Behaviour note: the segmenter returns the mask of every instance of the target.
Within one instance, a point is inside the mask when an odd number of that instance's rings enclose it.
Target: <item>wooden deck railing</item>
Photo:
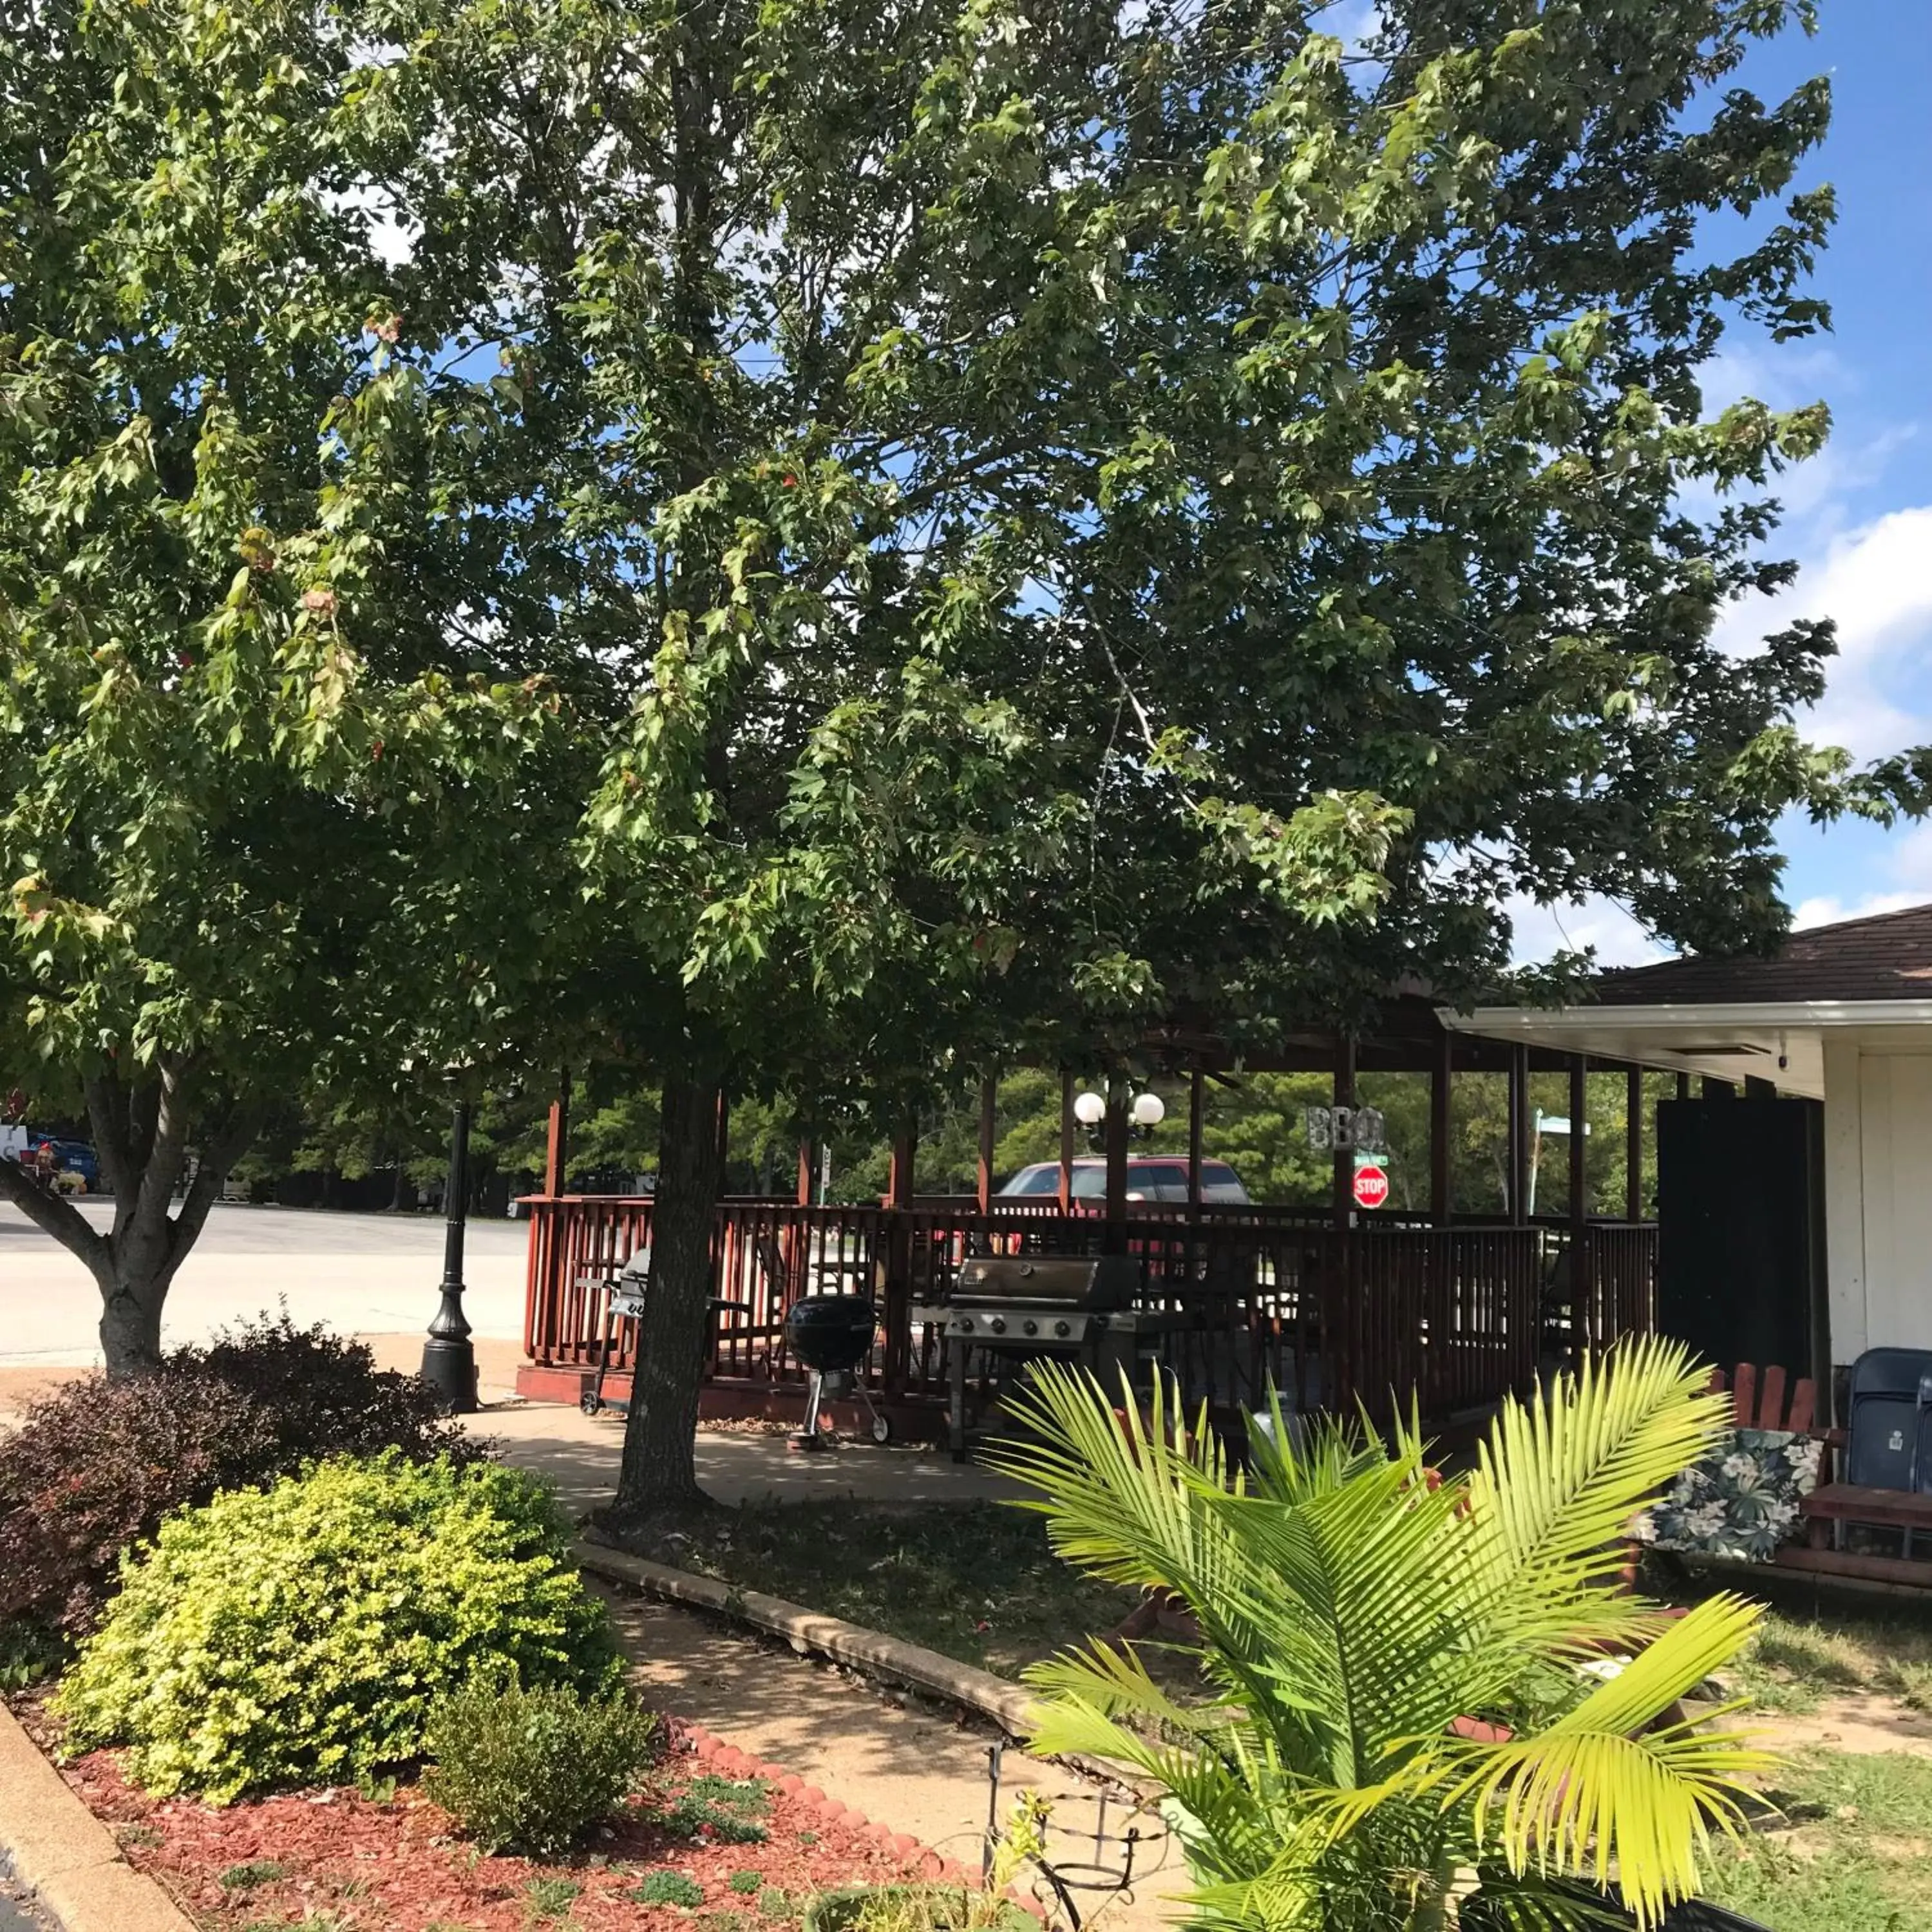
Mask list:
[[[1591,1346],[1650,1326],[1654,1310],[1654,1228],[1592,1224],[1560,1278],[1555,1268],[1566,1238],[1556,1226],[1420,1226],[1380,1215],[1340,1229],[1326,1213],[1263,1206],[1135,1202],[1128,1222],[1127,1251],[1139,1265],[1141,1305],[1189,1317],[1163,1340],[1163,1357],[1192,1400],[1252,1404],[1271,1382],[1298,1407],[1352,1412],[1358,1400],[1378,1414],[1414,1400],[1432,1417],[1477,1407],[1532,1382],[1544,1340],[1544,1299],[1554,1276],[1569,1285],[1574,1334]],[[731,1304],[717,1324],[706,1372],[716,1384],[800,1383],[805,1376],[784,1348],[784,1312],[808,1293],[867,1292],[881,1306],[881,1339],[865,1367],[874,1386],[901,1398],[938,1397],[943,1364],[938,1336],[911,1326],[912,1307],[944,1298],[964,1260],[977,1255],[1098,1252],[1106,1228],[1098,1213],[998,1205],[983,1213],[970,1198],[902,1210],[736,1198],[719,1204],[713,1242],[714,1292]],[[649,1198],[542,1196],[531,1198],[526,1349],[538,1367],[567,1370],[592,1366],[601,1342],[602,1298],[580,1279],[612,1273],[650,1238]],[[608,1367],[621,1379],[631,1369],[629,1336],[619,1335]]]

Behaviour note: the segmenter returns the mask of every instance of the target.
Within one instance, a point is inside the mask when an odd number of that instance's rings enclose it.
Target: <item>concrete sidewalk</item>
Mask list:
[[[777,1763],[875,1822],[904,1833],[976,1872],[991,1794],[988,1756],[994,1739],[988,1727],[737,1634],[699,1614],[593,1583],[610,1604],[633,1682],[648,1706],[697,1722],[759,1760]],[[1100,1787],[1078,1774],[1008,1747],[1000,1768],[1004,1814],[1022,1786],[1041,1790],[1054,1802],[1048,1843],[1055,1862],[1070,1867],[1095,1861],[1093,1834],[1104,1819],[1110,1839],[1130,1827],[1127,1802],[1111,1793],[1102,1812]],[[1124,1932],[1150,1932],[1180,1916],[1171,1896],[1184,1888],[1186,1874],[1156,1815],[1131,1820],[1141,1836],[1132,1895],[1112,1900],[1103,1922]],[[1100,1910],[1099,1898],[1082,1898],[1083,1916]]]
[[[973,1464],[956,1465],[944,1451],[923,1447],[886,1447],[843,1439],[815,1454],[792,1452],[782,1436],[700,1429],[695,1448],[699,1483],[717,1502],[730,1506],[763,1500],[813,1502],[841,1498],[912,1506],[1009,1498],[1022,1494],[1020,1486]],[[562,1406],[511,1402],[488,1408],[468,1422],[475,1432],[496,1439],[506,1460],[550,1476],[567,1506],[580,1516],[602,1504],[614,1493],[624,1429],[622,1418],[607,1413],[595,1418]]]

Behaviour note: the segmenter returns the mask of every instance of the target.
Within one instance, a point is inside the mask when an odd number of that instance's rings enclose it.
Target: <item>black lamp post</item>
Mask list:
[[[449,1158],[446,1192],[446,1247],[440,1304],[427,1333],[421,1372],[451,1414],[473,1413],[477,1407],[477,1372],[470,1324],[463,1311],[463,1268],[466,1209],[470,1104],[466,1097],[454,1100]]]

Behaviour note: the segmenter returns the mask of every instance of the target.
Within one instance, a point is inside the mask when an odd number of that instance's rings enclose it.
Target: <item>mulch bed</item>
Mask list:
[[[160,1882],[206,1932],[263,1932],[284,1927],[328,1932],[617,1932],[617,1929],[690,1928],[690,1932],[795,1932],[806,1898],[825,1887],[912,1876],[963,1878],[958,1868],[904,1836],[896,1838],[773,1766],[758,1764],[697,1728],[670,1725],[670,1747],[644,1792],[576,1858],[553,1863],[478,1853],[430,1799],[409,1785],[386,1797],[335,1788],[214,1808],[190,1800],[154,1801],[126,1781],[116,1751],[95,1752],[62,1767],[64,1777],[92,1811],[113,1828],[130,1862]],[[767,1834],[763,1842],[724,1842],[712,1828],[672,1821],[668,1814],[697,1779],[754,1786],[752,1805]],[[702,1889],[700,1904],[643,1904],[631,1894],[652,1873],[676,1874]]]

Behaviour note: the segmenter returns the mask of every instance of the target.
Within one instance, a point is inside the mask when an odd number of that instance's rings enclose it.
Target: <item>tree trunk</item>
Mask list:
[[[130,1378],[154,1372],[160,1362],[160,1319],[172,1267],[163,1274],[152,1266],[140,1270],[128,1267],[118,1254],[109,1262],[112,1273],[100,1282],[104,1307],[98,1329],[108,1376],[111,1380]]]
[[[651,1270],[613,1516],[622,1525],[694,1507],[704,1501],[695,1478],[694,1447],[704,1351],[712,1293],[712,1249],[721,1165],[717,1128],[718,1084],[707,1076],[681,1071],[668,1076],[664,1084],[657,1189],[652,1214]]]
[[[95,1148],[112,1196],[112,1221],[104,1233],[68,1200],[40,1189],[16,1162],[0,1160],[0,1195],[83,1262],[97,1283],[103,1305],[98,1330],[109,1377],[119,1379],[152,1372],[159,1365],[161,1313],[172,1280],[202,1230],[223,1179],[254,1138],[262,1114],[254,1105],[232,1105],[206,1141],[178,1211],[170,1216],[175,1190],[188,1165],[189,1114],[185,1066],[164,1059],[158,1075],[130,1086],[108,1070],[87,1078],[86,1090]]]

